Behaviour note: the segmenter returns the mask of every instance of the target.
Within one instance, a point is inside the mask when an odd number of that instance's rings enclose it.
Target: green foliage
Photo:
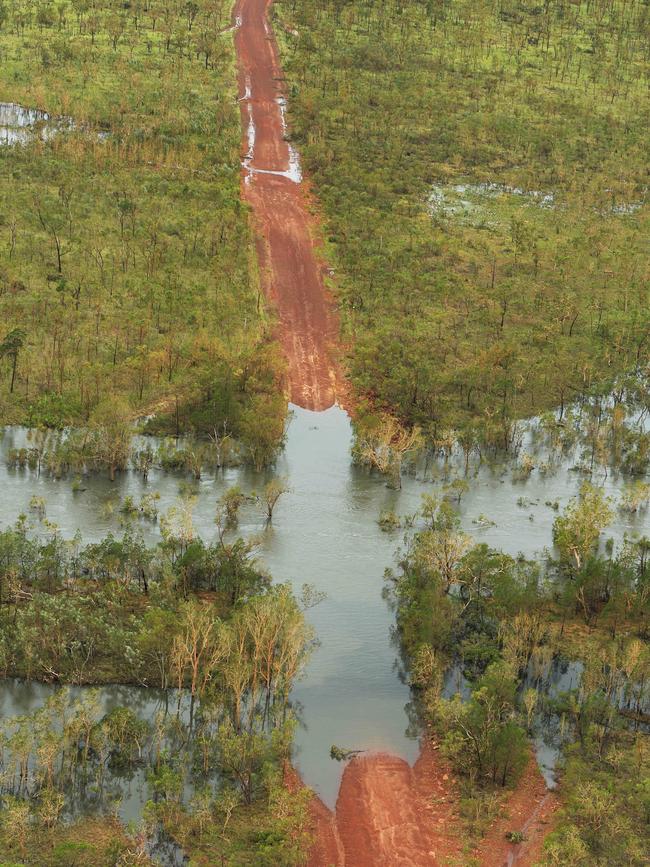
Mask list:
[[[505,5],[499,0],[425,2],[421,0],[300,0],[274,3],[290,95],[289,116],[292,132],[325,213],[328,256],[335,268],[345,338],[352,344],[349,367],[357,391],[440,441],[449,427],[482,442],[508,448],[513,442],[512,419],[561,406],[595,388],[605,388],[617,373],[642,369],[647,359],[648,261],[643,239],[649,233],[645,142],[648,112],[647,5],[640,0]]]
[[[556,518],[553,527],[553,535],[554,541],[560,552],[562,562],[579,571],[589,555],[595,551],[601,533],[611,522],[613,514],[606,497],[601,489],[595,487],[585,482],[581,487],[579,497],[571,501],[564,513]]]
[[[417,520],[417,529],[391,580],[401,641],[406,653],[411,684],[418,691],[424,715],[445,756],[458,772],[464,794],[460,811],[470,835],[483,836],[494,812],[495,789],[515,782],[530,756],[529,733],[551,731],[564,753],[567,768],[559,780],[563,810],[557,830],[547,840],[544,865],[641,864],[648,850],[649,805],[647,717],[650,677],[650,651],[648,647],[648,539],[626,540],[615,556],[610,545],[602,557],[596,553],[600,534],[611,518],[610,506],[600,490],[586,484],[555,523],[555,538],[564,558],[541,565],[510,557],[483,544],[471,545],[459,556],[449,557],[450,533],[458,532],[454,521],[433,496],[425,497]],[[567,656],[585,661],[579,687],[550,699],[544,679],[553,661]],[[465,675],[465,689],[448,699],[441,696],[451,662]]]
[[[78,538],[67,543],[55,532],[41,540],[28,537],[22,523],[0,533],[0,662],[4,673],[36,679],[57,680],[78,683],[132,680],[168,687],[170,683],[172,645],[181,625],[178,615],[182,600],[199,592],[211,593],[218,613],[228,617],[236,606],[267,590],[270,580],[258,569],[251,555],[251,547],[240,538],[229,544],[207,545],[197,538],[187,543],[173,534],[153,548],[147,548],[140,537],[127,530],[120,540],[110,535],[99,542],[82,547]]]
[[[283,365],[261,302],[253,239],[246,207],[240,202],[240,122],[235,97],[234,55],[227,6],[220,2],[196,5],[175,0],[164,7],[117,7],[109,0],[55,8],[19,0],[4,8],[5,25],[0,31],[0,101],[48,112],[32,126],[22,127],[20,144],[0,146],[0,412],[5,419],[59,427],[84,423],[107,407],[128,406],[131,416],[155,414],[157,430],[240,437],[249,446],[255,463],[266,463],[281,441],[286,407],[279,385]]]
[[[152,798],[147,809],[148,818],[179,838],[188,853],[207,857],[209,863],[222,854],[246,854],[246,863],[296,865],[303,862],[307,846],[307,791],[288,792],[281,776],[290,753],[295,725],[288,702],[293,680],[301,674],[315,637],[288,585],[268,588],[258,583],[256,594],[240,595],[235,606],[211,604],[205,595],[184,600],[157,585],[154,570],[146,610],[144,591],[119,585],[108,573],[103,588],[87,595],[77,586],[66,597],[40,592],[34,617],[56,599],[60,606],[43,627],[50,640],[41,635],[38,649],[24,648],[21,620],[30,607],[24,592],[10,604],[15,628],[2,633],[5,647],[14,660],[31,651],[35,676],[69,680],[71,670],[78,681],[101,676],[99,661],[90,654],[95,641],[111,677],[158,678],[163,689],[173,682],[178,688],[178,714],[164,707],[150,719],[143,719],[131,707],[117,706],[104,713],[97,692],[88,690],[78,699],[66,688],[55,690],[42,707],[28,715],[5,720],[0,729],[1,769],[8,793],[0,813],[0,846],[28,857],[27,864],[68,865],[147,864],[125,840],[87,839],[83,822],[67,827],[62,821],[66,805],[85,790],[101,793],[109,774],[128,775],[144,765]],[[109,630],[124,630],[118,643],[111,649],[89,611],[94,605]],[[89,603],[83,619],[62,638],[64,627],[79,599]],[[71,666],[73,633],[83,651],[83,664]],[[182,687],[188,687],[183,713]],[[40,543],[33,543],[37,565]],[[195,790],[191,800],[186,795],[189,786]]]
[[[463,702],[459,695],[450,700],[436,699],[429,709],[442,735],[442,750],[459,772],[482,784],[486,781],[503,786],[516,780],[528,761],[529,751],[525,731],[517,724],[516,699],[516,680],[511,669],[501,662],[491,665],[479,681],[468,702]]]
[[[603,753],[598,751],[594,745],[570,750],[563,779],[564,807],[558,827],[546,841],[542,863],[546,865],[600,865],[610,867],[629,865],[636,867],[646,863],[650,840],[649,812],[650,768],[647,740],[642,734],[635,737],[622,737]]]

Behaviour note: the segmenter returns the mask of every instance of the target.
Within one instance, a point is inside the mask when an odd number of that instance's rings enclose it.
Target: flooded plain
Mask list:
[[[29,108],[13,103],[0,103],[0,145],[26,144],[38,139],[45,141],[49,139],[61,129],[70,129],[73,125],[72,120],[68,118],[53,118],[47,112],[33,108]]]
[[[383,532],[378,523],[381,512],[391,511],[403,516],[417,512],[424,494],[442,493],[448,480],[464,473],[461,458],[420,465],[404,476],[401,491],[388,488],[385,478],[351,463],[352,430],[347,414],[338,407],[318,413],[292,407],[285,448],[272,472],[257,473],[248,467],[227,468],[196,482],[193,518],[196,533],[208,541],[215,537],[214,516],[217,498],[235,483],[246,493],[259,491],[272,475],[286,477],[291,490],[279,500],[269,527],[259,506],[251,500],[242,510],[239,533],[257,541],[257,559],[277,582],[289,582],[299,591],[306,582],[327,594],[325,600],[307,613],[321,641],[292,697],[301,724],[296,737],[296,764],[305,782],[316,790],[328,805],[334,806],[343,766],[329,758],[330,747],[387,751],[413,762],[418,754],[418,733],[392,632],[393,615],[382,595],[385,568],[393,566],[403,531]],[[122,530],[119,501],[129,495],[137,502],[143,494],[158,492],[161,516],[179,500],[179,488],[188,484],[186,476],[153,470],[146,482],[136,472],[125,472],[112,483],[100,476],[84,477],[82,486],[27,469],[9,469],[5,460],[10,449],[27,445],[27,431],[8,428],[0,444],[0,526],[5,528],[25,513],[35,534],[52,533],[52,523],[66,539],[79,531],[85,543]],[[543,462],[522,481],[512,463],[471,463],[467,479],[469,486],[458,505],[463,528],[476,539],[514,555],[539,556],[551,545],[552,522],[583,482],[586,474],[577,470],[575,452],[550,469]],[[0,708],[3,716],[25,712],[42,700],[40,686],[0,685]],[[615,521],[605,535],[616,540],[649,532],[647,512],[617,512]],[[626,480],[612,472],[590,478],[617,501]],[[160,537],[157,522],[135,521],[150,543]],[[44,500],[45,520],[29,507],[33,496]],[[534,452],[536,438],[528,432],[521,449]],[[116,687],[106,690],[106,700],[112,702]],[[154,693],[137,701],[161,701]]]
[[[82,129],[71,117],[51,115],[47,112],[33,107],[26,107],[16,103],[0,103],[0,146],[25,145],[38,141],[47,142],[59,134]],[[109,135],[108,131],[102,130],[93,133],[98,141],[105,141]]]

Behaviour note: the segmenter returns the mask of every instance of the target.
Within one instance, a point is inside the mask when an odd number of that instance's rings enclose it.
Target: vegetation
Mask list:
[[[470,3],[453,0],[283,0],[274,6],[289,87],[291,129],[324,210],[329,257],[334,266],[346,341],[352,345],[349,367],[355,387],[371,406],[370,427],[377,426],[376,408],[391,410],[406,426],[420,425],[430,440],[443,443],[450,427],[465,440],[511,447],[514,419],[559,406],[560,419],[568,403],[595,390],[607,389],[615,376],[642,370],[647,362],[648,263],[643,240],[648,231],[647,170],[644,142],[648,119],[648,6],[641,0],[589,0],[532,4],[485,0]],[[364,406],[356,419],[363,428]]]
[[[42,540],[28,538],[25,520],[0,534],[0,643],[3,674],[71,684],[126,682],[158,687],[168,695],[159,715],[144,718],[128,705],[105,710],[93,691],[74,701],[66,689],[57,689],[41,709],[27,716],[5,720],[0,736],[2,746],[0,838],[9,854],[37,864],[44,847],[61,847],[61,865],[68,846],[85,847],[84,819],[76,830],[65,831],[62,823],[82,793],[99,810],[108,808],[117,770],[147,771],[151,801],[147,810],[148,825],[178,839],[201,865],[222,856],[234,864],[299,864],[305,853],[307,791],[288,792],[282,783],[283,764],[290,754],[294,722],[289,704],[290,685],[301,672],[314,639],[302,609],[286,585],[273,586],[255,564],[249,544],[221,533],[211,546],[197,539],[187,518],[162,522],[163,541],[149,549],[133,531],[82,547],[80,538],[65,542],[54,529]],[[97,864],[136,864],[111,845],[90,850]],[[305,605],[316,602],[314,593],[305,593]],[[144,852],[133,843],[133,857]]]
[[[111,412],[106,405],[104,417],[95,412],[88,427],[53,431],[43,428],[30,429],[26,432],[24,445],[6,449],[6,465],[13,470],[28,470],[37,477],[44,473],[55,479],[72,476],[75,490],[83,490],[84,478],[92,473],[103,472],[113,481],[117,474],[130,470],[135,471],[146,483],[153,469],[187,475],[197,483],[207,471],[214,473],[225,467],[236,466],[245,462],[253,462],[258,470],[275,459],[280,441],[263,440],[244,446],[228,435],[212,437],[206,440],[191,438],[180,440],[170,437],[157,442],[133,438],[134,429],[125,414],[121,414],[119,406],[114,406]],[[273,479],[263,497],[267,514],[269,509],[267,499],[280,482]],[[234,500],[231,507],[244,498],[233,491]],[[284,489],[275,495],[274,506]]]
[[[387,508],[378,518],[383,531],[409,531],[390,590],[409,674],[421,712],[461,782],[463,811],[480,834],[484,808],[517,782],[530,756],[530,737],[545,734],[560,752],[562,812],[542,855],[545,865],[643,865],[650,849],[650,774],[647,729],[650,719],[650,539],[626,537],[617,548],[602,538],[617,508],[630,517],[648,510],[650,449],[648,203],[647,132],[650,115],[650,8],[645,0],[557,0],[536,5],[503,0],[279,0],[272,6],[288,82],[290,128],[324,212],[326,254],[332,266],[357,406],[353,460],[385,474],[394,489],[421,458],[459,459],[466,472],[404,519]],[[88,472],[182,470],[197,484],[206,470],[249,460],[259,469],[273,461],[284,435],[283,363],[262,298],[248,209],[240,200],[240,123],[236,96],[230,3],[220,0],[115,3],[111,0],[0,0],[0,418],[32,427],[26,445],[8,452],[9,466],[30,475],[72,476],[79,491]],[[308,792],[284,785],[295,725],[289,694],[315,640],[303,612],[321,596],[308,586],[302,600],[264,574],[236,527],[246,495],[235,486],[217,502],[214,543],[196,537],[188,499],[160,516],[154,492],[118,503],[126,531],[91,544],[61,538],[37,492],[28,504],[41,536],[30,537],[26,517],[0,533],[0,675],[50,683],[51,696],[35,711],[0,724],[0,857],[12,865],[147,865],[155,839],[176,841],[196,865],[299,865],[306,860]],[[552,552],[541,561],[509,556],[463,533],[455,507],[469,489],[469,467],[500,448],[517,456],[516,479],[549,472],[569,453],[586,477],[611,466],[627,475],[627,487],[618,505],[589,481],[554,519]],[[68,688],[111,683],[156,688],[164,698],[153,714]],[[148,799],[142,828],[128,833],[118,820],[121,778],[146,780]],[[269,524],[291,480],[273,478],[256,498]],[[539,415],[531,440],[551,446],[548,462],[522,450],[521,417]],[[161,542],[147,547],[132,521],[159,522]],[[132,439],[135,430],[171,435],[157,447]],[[357,752],[333,745],[330,758],[344,762]],[[559,688],[569,670],[576,685]]]
[[[281,441],[286,405],[279,385],[283,367],[262,303],[247,208],[239,201],[240,139],[228,2],[120,5],[107,0],[54,4],[18,0],[1,5],[0,19],[0,101],[42,111],[31,126],[16,127],[17,120],[0,111],[0,409],[3,421],[59,427],[102,423],[107,418],[156,414],[151,426],[162,431],[235,436],[250,446],[255,460]]]
[[[80,820],[68,825],[47,821],[44,814],[32,817],[26,804],[20,800],[7,798],[0,816],[0,853],[3,859],[0,863],[3,867],[22,867],[26,865],[37,867],[123,867],[148,867],[154,863],[147,855],[141,842],[128,835],[117,820],[110,818]]]
[[[408,660],[411,682],[420,694],[420,705],[441,742],[441,750],[456,769],[468,797],[482,804],[487,791],[515,782],[529,757],[528,734],[544,734],[564,753],[565,768],[561,784],[564,808],[558,830],[549,838],[544,864],[642,864],[649,840],[645,791],[649,780],[647,725],[650,709],[649,594],[646,539],[627,540],[618,552],[600,545],[602,532],[613,516],[601,491],[585,483],[579,494],[554,521],[556,556],[544,564],[513,558],[482,544],[475,545],[459,528],[458,519],[447,502],[425,497],[416,530],[400,560],[398,573],[390,575],[401,639]],[[554,672],[565,670],[574,660],[583,660],[576,688],[558,693]],[[466,689],[454,692],[454,678],[460,678]]]

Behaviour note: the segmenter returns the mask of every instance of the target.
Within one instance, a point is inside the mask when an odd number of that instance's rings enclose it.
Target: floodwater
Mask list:
[[[0,103],[0,146],[25,145],[35,140],[48,141],[59,133],[79,129],[72,118],[63,116],[53,116],[42,110],[23,106],[15,103]],[[97,140],[104,141],[108,138],[108,131],[99,131],[95,133]]]
[[[387,750],[413,762],[418,752],[418,734],[411,723],[409,690],[402,677],[398,650],[392,638],[393,615],[382,596],[385,569],[393,565],[403,531],[385,533],[377,525],[381,511],[392,510],[401,516],[416,512],[424,493],[441,493],[445,476],[462,469],[460,462],[436,462],[404,477],[402,491],[389,490],[383,477],[351,464],[352,429],[347,414],[338,407],[318,413],[292,407],[286,445],[272,473],[256,473],[249,468],[229,468],[198,482],[194,513],[195,531],[207,540],[216,536],[213,521],[216,499],[229,487],[237,483],[245,492],[259,491],[272,474],[286,477],[292,490],[280,499],[269,528],[259,507],[249,502],[242,511],[239,533],[258,539],[258,559],[277,582],[290,582],[298,592],[305,582],[328,594],[326,599],[307,613],[321,639],[305,675],[292,692],[301,725],[297,735],[295,762],[304,779],[333,807],[343,767],[328,756],[332,744],[347,749]],[[134,472],[125,473],[113,483],[102,477],[85,478],[83,491],[73,491],[71,479],[58,480],[32,471],[8,469],[3,458],[9,448],[25,445],[25,429],[7,429],[0,445],[0,528],[13,523],[21,513],[28,515],[35,533],[48,531],[28,506],[32,496],[44,497],[47,521],[56,523],[66,538],[78,531],[88,543],[120,528],[117,501],[128,494],[138,501],[142,493],[160,492],[160,515],[176,502],[183,477],[153,470],[146,483]],[[585,475],[571,469],[576,460],[573,454],[552,472],[533,471],[527,481],[516,481],[508,464],[470,470],[470,488],[459,505],[463,527],[477,540],[510,552],[533,556],[551,545],[551,528],[558,511],[545,503],[557,501],[560,511],[577,491]],[[607,534],[620,541],[623,536],[649,533],[647,512],[634,515],[619,513]],[[41,687],[27,686],[15,711],[16,684],[0,685],[0,708],[3,715],[26,711]],[[592,482],[602,484],[608,494],[617,497],[625,480],[611,473],[605,478],[593,476]],[[158,537],[158,525],[146,521],[138,525],[150,542]],[[524,451],[531,452],[532,440],[524,442]]]
[[[38,137],[45,141],[54,134],[53,124],[59,125],[59,121],[52,121],[49,114],[37,109],[24,107],[14,103],[0,103],[0,145],[25,144]],[[70,125],[67,120],[64,125]]]
[[[110,768],[104,774],[102,788],[95,785],[79,787],[66,807],[71,817],[88,814],[97,810],[104,811],[111,803],[116,805],[117,814],[124,823],[137,822],[141,819],[144,806],[151,796],[147,781],[148,765],[144,763],[125,769]],[[159,715],[176,715],[178,693],[173,690],[166,694],[163,690],[129,685],[111,685],[93,689],[98,698],[97,719],[116,708],[127,706],[141,719],[153,723]],[[48,698],[61,687],[47,684],[9,679],[3,682],[0,691],[0,718],[4,720],[27,715],[42,707]],[[190,717],[189,696],[183,696],[180,705],[180,717],[187,725]],[[89,687],[67,687],[71,703],[89,692]]]

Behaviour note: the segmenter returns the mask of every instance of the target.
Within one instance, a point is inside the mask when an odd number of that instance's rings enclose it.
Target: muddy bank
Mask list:
[[[315,240],[316,225],[310,212],[298,154],[286,139],[285,99],[282,90],[277,45],[266,15],[273,0],[237,0],[233,13],[242,123],[242,196],[252,207],[258,239],[258,251],[265,294],[277,311],[279,323],[279,336],[288,364],[288,389],[290,401],[305,409],[323,410],[342,400],[342,381],[336,360],[336,343],[338,336],[338,319],[324,284],[325,264],[320,259]]]

